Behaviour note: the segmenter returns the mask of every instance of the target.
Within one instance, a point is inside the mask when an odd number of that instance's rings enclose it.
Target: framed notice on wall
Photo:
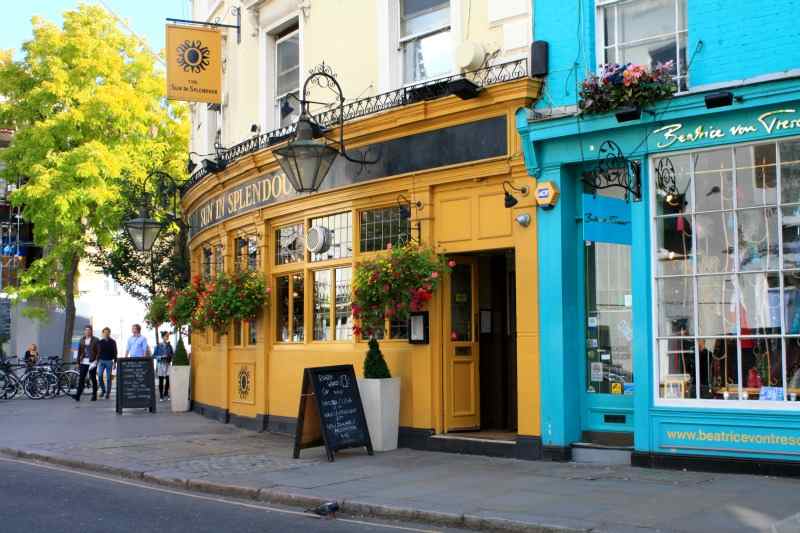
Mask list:
[[[420,312],[413,312],[409,314],[408,334],[409,343],[414,344],[429,344],[429,319],[427,310]]]

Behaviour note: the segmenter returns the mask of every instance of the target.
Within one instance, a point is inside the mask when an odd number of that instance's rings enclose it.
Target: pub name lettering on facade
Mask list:
[[[252,182],[247,183],[209,201],[198,210],[200,230],[221,220],[256,207],[287,199],[294,195],[286,178],[281,174],[275,174],[260,178]]]

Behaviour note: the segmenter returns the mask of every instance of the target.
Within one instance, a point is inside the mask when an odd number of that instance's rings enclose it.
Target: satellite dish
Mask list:
[[[321,226],[315,226],[310,228],[306,237],[306,247],[309,252],[316,253],[324,253],[330,249],[332,239],[331,236],[331,232],[328,228]]]

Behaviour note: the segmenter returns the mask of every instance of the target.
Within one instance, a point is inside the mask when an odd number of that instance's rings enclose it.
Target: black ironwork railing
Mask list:
[[[343,111],[344,121],[351,120],[421,101],[439,98],[451,94],[450,81],[465,79],[471,81],[480,88],[492,85],[524,78],[528,76],[528,60],[524,58],[425,82],[405,87],[370,97],[360,99],[344,105]],[[229,164],[247,155],[280,143],[288,139],[294,133],[294,124],[251,137],[233,146],[219,150],[219,157],[225,164]],[[339,121],[339,107],[327,110],[314,115],[314,121],[325,129]],[[205,178],[210,172],[201,166],[182,186],[182,195]]]

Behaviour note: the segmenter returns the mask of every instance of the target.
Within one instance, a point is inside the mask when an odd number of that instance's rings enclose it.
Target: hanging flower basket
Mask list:
[[[440,283],[442,275],[450,269],[444,257],[436,254],[430,249],[411,244],[398,247],[387,246],[387,253],[377,258],[360,262],[356,267],[354,275],[352,309],[353,317],[360,322],[354,328],[355,335],[359,337],[363,334],[374,338],[384,332],[385,322],[392,319],[407,320],[410,312],[422,310]]]
[[[226,334],[231,321],[238,320],[248,320],[254,318],[267,303],[270,290],[264,279],[259,273],[251,271],[242,271],[230,275],[221,273],[214,281],[206,283],[199,281],[193,284],[192,289],[197,292],[194,308],[191,314],[191,323],[194,328],[202,330],[209,327],[219,334]],[[193,295],[187,291],[187,293],[176,297],[174,309],[180,309],[183,304],[188,309],[191,305]]]
[[[670,97],[676,92],[677,86],[672,77],[674,66],[671,60],[649,71],[644,65],[629,64],[609,64],[603,66],[599,75],[590,75],[583,82],[580,89],[578,106],[581,114],[602,114],[612,112],[622,108],[642,110],[641,108]]]
[[[195,319],[198,310],[200,306],[201,297],[207,289],[203,280],[199,275],[195,275],[192,279],[191,285],[180,290],[171,292],[168,297],[167,307],[168,319],[175,327],[179,328],[191,325],[191,326],[199,329]]]

